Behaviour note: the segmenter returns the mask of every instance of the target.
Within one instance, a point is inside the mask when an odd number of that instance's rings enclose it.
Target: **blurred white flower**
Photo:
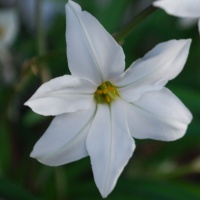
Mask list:
[[[16,0],[2,0],[0,1],[1,5],[6,6],[10,6],[16,3]]]
[[[197,24],[198,20],[199,19],[193,18],[179,18],[178,23],[179,26],[184,29],[189,29]]]
[[[12,9],[8,9],[6,10],[0,10],[0,48],[6,48],[10,46],[12,44],[16,37],[18,32],[18,20],[16,10]]]
[[[125,57],[122,49],[96,19],[86,11],[82,11],[79,5],[69,0],[66,6],[67,29],[66,32],[68,64],[72,75],[67,75],[56,78],[42,85],[30,99],[24,104],[31,107],[34,112],[44,115],[52,115],[56,116],[47,130],[36,144],[30,156],[35,158],[42,163],[52,166],[56,166],[75,161],[89,155],[91,159],[93,173],[96,184],[102,196],[105,197],[112,191],[120,174],[132,155],[135,148],[135,143],[132,137],[140,139],[149,138],[159,140],[171,141],[178,139],[184,135],[192,117],[188,110],[174,94],[164,87],[168,81],[176,77],[181,71],[185,63],[187,58],[191,40],[173,40],[159,44],[142,58],[134,62],[129,69],[124,72],[125,66]]]
[[[16,10],[12,9],[7,9],[3,10],[0,10],[0,64],[1,80],[2,80],[7,83],[9,83],[13,80],[15,72],[12,65],[12,57],[10,53],[9,48],[13,43],[16,38],[18,31],[19,26],[18,17]]]
[[[65,3],[62,1],[55,1],[45,0],[41,0],[42,2],[42,17],[45,30],[46,29],[48,29],[51,25],[54,18],[58,13],[63,13],[64,15],[64,10],[63,8]],[[18,0],[19,2],[19,7],[22,15],[22,19],[30,31],[34,31],[35,30],[35,26],[36,20],[35,22],[36,17],[35,16],[36,0]]]
[[[159,7],[165,10],[168,14],[179,17],[185,18],[189,18],[198,19],[198,23],[199,33],[200,31],[200,0],[158,0],[153,3],[154,6]]]

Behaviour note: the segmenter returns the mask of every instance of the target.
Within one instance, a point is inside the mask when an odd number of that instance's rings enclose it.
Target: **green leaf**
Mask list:
[[[160,181],[156,181],[149,179],[136,179],[132,180],[128,179],[122,179],[118,181],[118,182],[116,187],[112,193],[108,196],[107,200],[122,200],[120,199],[132,200],[179,200],[177,199],[186,200],[190,199],[195,200],[199,200],[200,194],[200,189],[196,185],[180,182]],[[76,189],[76,193],[73,194],[72,199],[76,199],[87,200],[87,199],[94,200],[100,200],[102,199],[94,183],[86,181],[81,187],[77,186]]]
[[[38,198],[34,197],[31,193],[27,191],[23,188],[15,183],[11,182],[8,180],[0,178],[0,198],[4,198],[10,200],[39,200]]]
[[[31,126],[29,127],[36,125],[36,124],[44,122],[47,118],[45,116],[39,115],[35,113],[31,110],[30,110],[28,111],[27,111],[25,115],[23,117],[23,124],[27,125],[25,126]]]

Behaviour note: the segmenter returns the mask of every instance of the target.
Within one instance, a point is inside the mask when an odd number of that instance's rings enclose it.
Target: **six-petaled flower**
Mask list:
[[[178,139],[184,135],[192,117],[188,110],[176,96],[165,87],[168,81],[176,77],[182,70],[188,55],[191,40],[173,40],[159,44],[149,52],[142,58],[135,61],[125,72],[125,57],[121,47],[93,16],[86,12],[81,10],[80,6],[72,1],[68,1],[66,8],[67,28],[66,33],[68,65],[72,75],[66,75],[54,79],[42,85],[30,99],[25,104],[32,108],[34,112],[44,115],[54,115],[56,116],[49,127],[44,134],[36,144],[30,156],[35,158],[42,163],[52,166],[56,166],[64,164],[80,159],[89,155],[91,160],[93,173],[96,184],[102,196],[105,197],[113,190],[119,176],[134,152],[135,146],[134,138],[142,139],[147,138],[159,140],[170,141]]]

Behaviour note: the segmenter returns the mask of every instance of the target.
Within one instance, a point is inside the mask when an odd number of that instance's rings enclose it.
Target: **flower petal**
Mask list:
[[[182,70],[188,56],[191,39],[186,40],[173,40],[159,44],[150,51],[142,58],[133,63],[128,70],[127,70],[120,76],[111,81],[114,85],[119,87],[120,94],[126,101],[131,102],[136,100],[143,94],[147,91],[163,89],[161,88],[170,80],[176,77]]]
[[[113,38],[94,17],[87,12],[86,11],[82,11],[79,5],[70,0],[66,5],[66,11],[67,27],[66,31],[67,49],[67,54],[69,66],[72,75],[87,79],[97,84],[101,84],[101,82],[106,81],[119,75],[123,72],[125,66],[124,55],[122,48],[116,42]]]
[[[43,84],[36,92],[25,104],[26,105],[32,108],[33,111],[39,114],[44,115],[55,115],[62,114],[68,112],[74,112],[78,110],[82,110],[90,108],[94,104],[93,95],[95,91],[97,86],[91,82],[68,75],[64,75],[64,76],[53,79],[50,81]]]
[[[160,1],[155,1],[153,4],[154,6],[159,7],[163,9],[169,14],[176,16],[183,17],[200,17],[200,1],[198,0],[158,0]]]
[[[87,138],[87,144],[86,142],[88,152],[91,158],[92,167],[95,181],[98,188],[102,196],[105,197],[112,191],[116,183],[118,178],[131,156],[135,148],[135,143],[131,137],[127,126],[127,122],[125,116],[123,106],[120,101],[115,101],[109,106],[105,104],[99,104],[98,106],[97,113],[95,117]]]
[[[166,141],[172,141],[181,138],[185,134],[188,124],[191,122],[192,116],[190,112],[176,96],[171,92],[165,88],[159,91],[154,91],[148,92],[142,96],[138,101],[131,103],[127,103],[126,107],[128,124],[131,134],[134,138],[143,139],[147,138]]]
[[[86,148],[86,138],[94,116],[96,112],[96,107],[87,110],[64,114],[57,116],[54,118],[51,124],[44,134],[38,141],[35,145],[30,157],[36,158],[39,162],[51,166],[56,166],[75,161],[89,155],[88,154]]]

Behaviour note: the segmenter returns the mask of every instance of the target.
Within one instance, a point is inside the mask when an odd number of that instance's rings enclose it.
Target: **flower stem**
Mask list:
[[[117,41],[119,42],[123,41],[124,38],[127,37],[128,34],[141,22],[147,17],[153,13],[153,12],[157,10],[158,9],[152,6],[147,7],[146,9],[141,12],[131,20],[129,24],[123,28],[124,29],[119,32],[114,36]]]
[[[38,54],[39,56],[43,56],[46,52],[46,45],[45,34],[43,22],[42,17],[42,6],[43,0],[36,0],[35,8],[36,26],[36,30],[37,46]],[[47,68],[44,63],[41,63],[42,67],[40,69],[40,73],[42,82],[44,82],[48,81],[50,76]]]
[[[39,56],[44,54],[46,50],[45,43],[45,34],[43,29],[42,14],[42,6],[43,0],[36,0],[35,6],[35,10],[36,24],[36,32],[37,44],[38,52]]]

